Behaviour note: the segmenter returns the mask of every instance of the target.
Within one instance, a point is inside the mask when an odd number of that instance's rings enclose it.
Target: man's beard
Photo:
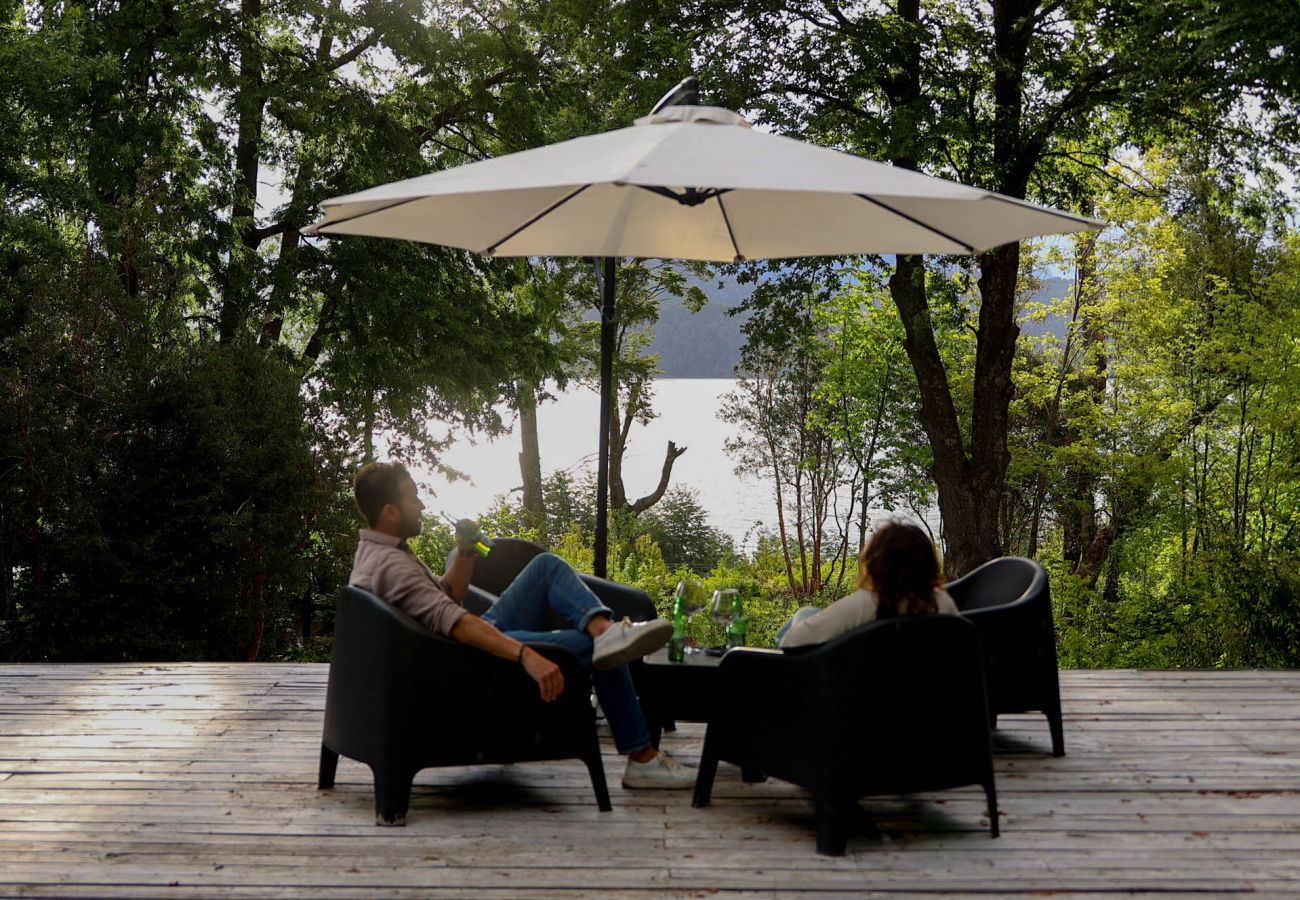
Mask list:
[[[417,514],[403,523],[404,538],[413,538],[419,536],[422,530],[422,516]]]

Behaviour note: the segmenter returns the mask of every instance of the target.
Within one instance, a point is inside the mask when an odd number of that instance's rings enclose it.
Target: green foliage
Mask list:
[[[346,499],[340,496],[342,461],[298,391],[297,373],[254,348],[210,346],[179,341],[162,353],[129,329],[151,323],[98,317],[95,300],[67,309],[66,297],[78,298],[75,286],[60,284],[57,299],[36,296],[9,346],[23,348],[11,373],[0,454],[9,473],[3,481],[3,542],[8,615],[4,639],[17,658],[50,660],[213,659],[273,658],[312,632],[312,608],[331,601],[348,555]],[[81,314],[76,344],[62,343],[46,328],[47,314]]]
[[[661,585],[668,570],[706,573],[735,556],[729,537],[708,524],[708,515],[693,491],[671,488],[655,507],[636,515],[625,509],[610,512],[610,576],[616,569],[633,578],[633,583]],[[544,482],[548,534],[562,536],[554,542],[555,551],[571,561],[587,559],[582,570],[590,572],[591,536],[594,532],[594,480],[588,471],[579,480],[564,471],[553,472]],[[477,519],[488,533],[537,540],[537,533],[527,527],[521,504],[512,498],[500,496],[495,504]]]
[[[748,304],[754,314],[748,323],[741,381],[725,401],[720,417],[739,426],[740,434],[724,446],[740,471],[772,482],[779,521],[774,533],[790,563],[785,569],[785,589],[809,596],[819,595],[827,578],[837,589],[850,579],[851,561],[869,531],[873,513],[900,508],[918,511],[929,505],[932,486],[927,470],[932,459],[918,425],[916,383],[906,362],[902,325],[873,268],[794,271],[760,284]]]
[[[448,557],[457,544],[454,529],[438,515],[427,514],[423,517],[421,535],[407,541],[414,555],[418,558],[436,574],[440,574],[445,570]],[[486,534],[504,533],[485,529]]]
[[[1032,4],[1012,28],[977,2],[924,3],[915,22],[898,9],[797,2],[441,5],[264,3],[251,21],[246,7],[202,0],[179,6],[146,3],[3,4],[0,24],[0,652],[25,659],[326,658],[334,597],[350,566],[356,525],[346,484],[378,432],[393,434],[393,455],[434,464],[453,434],[429,432],[429,418],[491,433],[503,427],[493,405],[541,382],[591,378],[594,286],[585,262],[500,260],[392,241],[308,239],[299,232],[327,196],[630,122],[697,63],[711,101],[734,106],[776,130],[1099,214],[1115,225],[1101,240],[1021,259],[1019,297],[1052,265],[1078,271],[1077,290],[1026,317],[1067,323],[1017,347],[1006,450],[989,468],[1001,547],[1041,555],[1052,567],[1064,661],[1078,665],[1297,665],[1300,573],[1300,254],[1289,197],[1257,163],[1295,151],[1293,15],[1197,0]],[[934,259],[925,274],[924,313],[944,377],[918,380],[904,361],[914,351],[875,260],[854,271],[820,259],[747,272],[750,393],[731,410],[751,431],[737,463],[775,478],[799,512],[740,559],[691,494],[672,490],[635,517],[616,472],[610,575],[644,587],[663,608],[683,576],[743,591],[755,644],[764,644],[799,602],[826,603],[847,588],[869,508],[929,506],[938,464],[930,439],[971,463],[975,428],[999,407],[977,402],[986,286],[974,277],[996,254],[968,266]],[[617,455],[628,426],[654,416],[649,332],[665,297],[699,308],[702,268],[627,262],[620,271]],[[558,473],[545,484],[547,527],[532,529],[509,501],[482,517],[489,534],[551,535],[560,554],[589,570],[593,493],[586,477]],[[449,528],[432,519],[414,549],[437,571],[452,543]],[[952,403],[952,428],[918,427],[924,399]],[[855,522],[833,523],[826,497],[837,491],[855,497]],[[714,622],[700,616],[698,642],[720,643]]]
[[[686,569],[698,573],[705,573],[725,564],[735,556],[730,539],[708,523],[708,512],[701,506],[696,494],[688,489],[674,488],[669,490],[658,504],[640,515],[637,526],[645,530],[645,535],[659,547],[666,564],[674,570]]]
[[[1124,587],[1118,600],[1107,600],[1097,589],[1059,565],[1053,567],[1052,581],[1061,665],[1068,667],[1093,668],[1119,667],[1150,668],[1294,668],[1300,664],[1300,571],[1295,560],[1264,560],[1252,555],[1230,551],[1199,556],[1187,573],[1168,572],[1166,589],[1149,593],[1135,573],[1134,582]]]
[[[394,241],[306,239],[300,233],[322,198],[542,141],[540,61],[515,5],[489,11],[386,4],[318,6],[266,2],[252,21],[245,8],[202,1],[192,4],[6,5],[0,17],[0,411],[0,560],[4,648],[26,658],[320,658],[336,592],[350,565],[354,524],[345,490],[358,455],[369,455],[376,431],[390,432],[394,455],[435,464],[449,437],[424,427],[430,417],[492,432],[502,426],[492,407],[518,377],[546,378],[566,357],[539,333],[544,312],[513,301],[510,288],[527,274],[527,265]]]

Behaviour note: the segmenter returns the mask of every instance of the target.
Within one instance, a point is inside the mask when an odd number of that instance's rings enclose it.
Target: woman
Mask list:
[[[825,608],[805,607],[799,610],[778,634],[778,647],[789,648],[822,643],[871,621],[905,615],[921,615],[937,613],[957,614],[958,610],[952,598],[939,587],[939,568],[933,544],[920,527],[893,519],[878,528],[859,556],[858,589]]]

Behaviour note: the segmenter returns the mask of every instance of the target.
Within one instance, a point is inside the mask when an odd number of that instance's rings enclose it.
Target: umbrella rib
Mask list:
[[[722,201],[720,192],[715,197],[727,228],[730,240],[735,251],[734,262],[738,263],[743,262],[745,258],[739,249],[729,215]]]
[[[483,255],[492,256],[498,247],[502,244],[516,236],[591,186],[590,184],[584,184],[560,199],[522,224],[517,227],[482,251]]]
[[[912,216],[888,205],[865,194],[854,194],[858,197],[908,221],[915,225],[943,238],[964,247],[966,253],[975,253],[976,249],[971,245]]]
[[[1087,225],[1093,228],[1104,227],[1104,223],[1100,224],[1094,220],[1064,212],[1050,207],[1039,206],[995,193],[990,192],[988,196],[981,199],[992,199],[1022,208],[1028,208],[1038,212],[1045,213],[1078,224]]]
[[[397,207],[423,199],[423,197],[414,197],[399,200],[381,207],[359,213],[315,226],[317,232],[323,232],[329,228],[388,211]]]

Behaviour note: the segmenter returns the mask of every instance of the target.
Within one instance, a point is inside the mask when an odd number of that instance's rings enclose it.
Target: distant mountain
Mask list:
[[[655,326],[651,352],[660,354],[665,378],[729,378],[734,376],[734,368],[739,362],[744,336],[740,329],[748,314],[729,316],[727,312],[737,307],[749,294],[751,287],[739,285],[733,281],[720,282],[715,279],[701,284],[710,300],[698,313],[692,313],[675,297],[663,303],[659,322]]]
[[[1027,320],[1022,317],[1020,324],[1022,334],[1033,336],[1040,336],[1050,332],[1063,340],[1068,326],[1068,320],[1060,316],[1053,315],[1041,320]],[[1040,289],[1033,294],[1032,300],[1040,303],[1070,296],[1074,285],[1073,278],[1042,278]]]
[[[745,340],[741,329],[749,314],[731,315],[726,314],[741,304],[753,288],[730,281],[712,280],[701,284],[710,300],[699,313],[692,313],[675,297],[662,304],[660,321],[656,324],[650,351],[660,354],[664,378],[731,378]],[[1021,320],[1022,333],[1033,336],[1051,333],[1064,338],[1067,322],[1063,317],[1051,316],[1042,320]],[[1072,278],[1044,278],[1033,299],[1040,302],[1067,296],[1073,285]]]

